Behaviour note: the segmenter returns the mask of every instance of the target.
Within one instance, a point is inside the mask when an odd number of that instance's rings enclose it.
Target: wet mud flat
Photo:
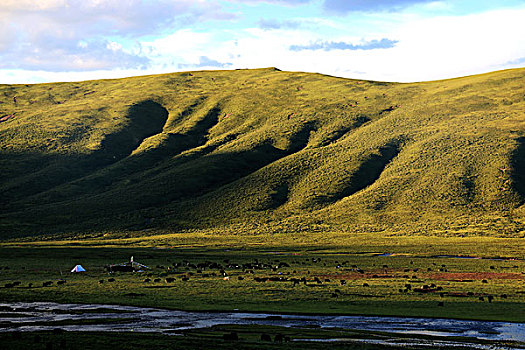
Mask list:
[[[206,336],[220,336],[225,332],[244,334],[249,330],[253,333],[267,332],[268,328],[277,333],[291,333],[287,338],[288,342],[329,343],[337,344],[346,343],[374,344],[396,347],[438,348],[503,349],[525,349],[525,323],[458,320],[452,319],[335,315],[302,315],[234,312],[195,312],[115,305],[79,304],[61,304],[48,302],[20,303],[0,303],[0,332],[40,332],[45,331],[141,333],[156,333],[174,335],[187,335],[197,332]]]

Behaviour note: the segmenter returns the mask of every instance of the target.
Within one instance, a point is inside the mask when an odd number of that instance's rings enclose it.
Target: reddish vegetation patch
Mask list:
[[[438,273],[428,274],[424,276],[429,279],[440,280],[454,281],[471,280],[476,280],[503,279],[525,279],[525,276],[518,273],[508,273],[486,272],[454,273],[449,273],[446,272],[442,273]]]
[[[428,288],[423,287],[419,288],[414,288],[413,290],[414,292],[423,293],[429,293],[436,292],[442,290],[442,288],[438,289],[439,288]]]
[[[482,293],[464,292],[449,292],[445,293],[446,296],[459,297],[467,297],[478,296],[476,297],[483,296],[487,296],[487,294]]]
[[[371,277],[374,278],[396,278],[397,276],[382,274],[372,274]],[[370,275],[367,276],[370,277]]]

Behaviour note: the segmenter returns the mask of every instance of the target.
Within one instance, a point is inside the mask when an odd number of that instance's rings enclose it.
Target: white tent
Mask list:
[[[77,265],[70,271],[73,272],[84,272],[86,271],[81,265]]]

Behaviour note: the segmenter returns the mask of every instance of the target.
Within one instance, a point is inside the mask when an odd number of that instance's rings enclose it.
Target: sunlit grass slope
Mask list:
[[[269,69],[180,73],[113,80],[31,85],[0,85],[0,230],[2,237],[66,232],[133,231],[155,228],[169,230],[210,229],[244,233],[272,232],[355,231],[401,233],[473,235],[485,234],[523,236],[525,225],[525,68],[448,80],[408,84],[352,80],[307,73],[285,72]]]

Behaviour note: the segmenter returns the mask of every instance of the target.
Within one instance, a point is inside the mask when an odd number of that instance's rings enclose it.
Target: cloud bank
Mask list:
[[[18,83],[109,78],[197,69],[257,68],[275,66],[285,70],[316,72],[351,78],[398,81],[420,81],[480,73],[493,70],[523,66],[525,54],[525,6],[521,0],[502,0],[505,6],[472,1],[459,3],[433,0],[188,0],[3,0],[0,4],[0,83]]]
[[[392,11],[402,9],[412,5],[433,2],[436,0],[372,0],[374,1],[366,0],[325,0],[323,4],[324,9],[331,13],[338,14],[345,14],[348,12],[358,11],[363,12],[386,11]]]
[[[145,1],[137,0],[118,1],[114,0],[41,0],[37,1],[19,0],[4,0],[0,6],[0,69],[17,69],[60,71],[65,70],[74,71],[123,68],[145,68],[150,60],[145,56],[136,41],[145,36],[163,35],[166,31],[190,25],[203,20],[232,19],[234,15],[224,13],[216,3],[204,1],[176,0]]]
[[[354,44],[343,42],[335,42],[331,41],[317,42],[306,45],[294,45],[290,46],[290,50],[294,51],[311,50],[322,50],[326,51],[337,50],[368,50],[383,49],[392,48],[399,41],[383,38],[379,40],[373,40],[369,41],[359,44]]]

